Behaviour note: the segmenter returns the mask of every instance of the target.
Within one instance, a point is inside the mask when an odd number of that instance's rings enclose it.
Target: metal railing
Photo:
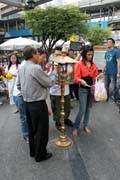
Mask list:
[[[103,5],[111,3],[120,2],[119,0],[82,0],[78,2],[78,3],[81,8],[84,7],[94,6],[99,5]]]

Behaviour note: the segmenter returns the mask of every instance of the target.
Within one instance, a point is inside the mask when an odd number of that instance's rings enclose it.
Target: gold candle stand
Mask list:
[[[67,82],[66,83],[67,72],[60,72],[59,70],[59,78],[58,80],[61,87],[61,114],[60,112],[61,118],[61,134],[58,139],[55,140],[55,145],[60,148],[64,149],[67,148],[73,144],[72,140],[65,135],[65,126],[64,122],[65,116],[64,104],[65,102],[64,98],[65,86]]]

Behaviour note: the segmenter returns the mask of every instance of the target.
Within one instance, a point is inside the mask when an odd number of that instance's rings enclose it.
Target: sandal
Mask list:
[[[78,136],[78,131],[79,130],[75,129],[72,131],[72,135],[74,136]]]
[[[91,133],[91,129],[87,127],[86,127],[82,129],[84,130],[84,131],[89,134]]]

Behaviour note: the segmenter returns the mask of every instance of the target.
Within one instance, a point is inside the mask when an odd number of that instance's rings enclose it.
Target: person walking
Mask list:
[[[44,71],[39,64],[39,55],[38,51],[34,48],[28,46],[27,48],[26,46],[23,52],[26,62],[26,64],[22,67],[20,69],[18,73],[18,79],[17,86],[20,91],[21,91],[23,98],[25,102],[26,109],[26,113],[28,124],[29,134],[29,138],[30,156],[35,158],[35,161],[38,162],[45,160],[46,160],[52,157],[52,153],[48,153],[47,151],[48,135],[49,127],[48,110],[46,102],[47,92],[47,88],[53,85],[56,81],[58,77],[56,72],[55,69],[49,77]]]

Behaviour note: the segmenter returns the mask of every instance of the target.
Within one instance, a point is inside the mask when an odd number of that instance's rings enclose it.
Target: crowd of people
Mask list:
[[[32,47],[26,46],[23,51],[24,59],[20,65],[17,55],[13,52],[10,57],[9,64],[7,68],[0,66],[0,92],[5,93],[9,98],[10,105],[16,104],[16,111],[14,112],[19,112],[20,118],[22,136],[29,144],[30,156],[35,158],[35,161],[38,162],[48,159],[52,157],[52,153],[47,151],[47,147],[49,136],[49,113],[48,106],[46,101],[48,97],[50,97],[51,107],[56,129],[59,130],[61,129],[61,120],[60,116],[61,108],[61,89],[60,84],[57,83],[58,79],[58,65],[55,63],[53,63],[54,58],[62,55],[62,47],[56,47],[54,51],[46,63],[47,54],[44,50],[40,49],[36,49]],[[120,97],[119,90],[117,84],[117,78],[120,78],[120,54],[119,50],[114,47],[115,43],[114,39],[110,38],[108,40],[108,49],[105,55],[105,63],[102,70],[102,73],[98,73],[97,65],[93,62],[94,51],[92,47],[84,47],[81,53],[77,53],[76,57],[73,49],[69,49],[67,55],[71,58],[77,60],[74,68],[72,64],[68,64],[67,69],[67,74],[74,74],[73,81],[71,85],[65,84],[65,90],[64,94],[65,102],[64,106],[65,114],[65,118],[64,120],[65,124],[71,127],[71,131],[73,136],[78,136],[79,132],[80,124],[83,118],[83,130],[87,133],[91,133],[91,129],[89,127],[89,119],[91,103],[91,96],[90,89],[96,79],[98,80],[104,77],[105,81],[105,86],[107,93],[107,102],[112,95],[115,102],[119,104],[120,102]],[[71,110],[71,106],[70,102],[74,99],[79,101],[79,110],[74,121],[69,119]]]

